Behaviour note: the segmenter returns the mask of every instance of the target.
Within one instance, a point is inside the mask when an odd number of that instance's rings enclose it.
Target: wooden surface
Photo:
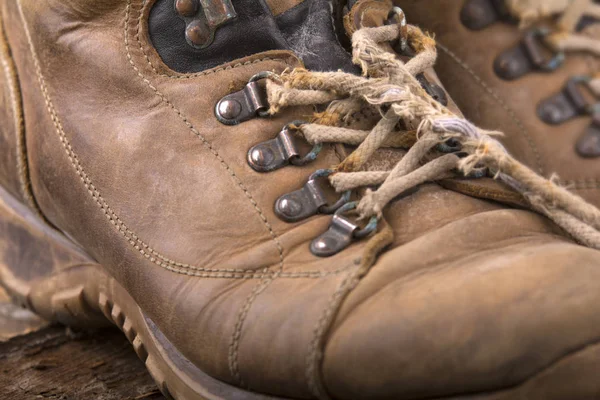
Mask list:
[[[155,400],[164,399],[140,360],[136,356],[130,344],[122,333],[116,329],[109,329],[92,332],[74,332],[62,326],[51,325],[25,310],[12,305],[4,292],[0,288],[0,400],[52,399],[59,400],[122,400],[126,399]]]

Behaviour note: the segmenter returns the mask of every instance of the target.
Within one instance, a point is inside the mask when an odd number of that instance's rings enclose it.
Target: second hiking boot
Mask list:
[[[404,21],[403,13],[388,1],[343,2],[324,0],[0,0],[0,57],[3,66],[0,84],[0,280],[17,301],[46,317],[71,325],[89,327],[110,322],[121,328],[167,398],[195,400],[320,399],[527,398],[588,399],[600,393],[600,256],[599,211],[516,161],[493,136],[463,119],[429,70],[436,58],[435,41]],[[349,53],[347,32],[352,34],[353,54]]]
[[[598,76],[600,56],[600,6],[592,0],[559,1],[539,0],[399,0],[413,23],[435,34],[440,52],[437,71],[445,85],[468,119],[488,129],[498,129],[506,134],[501,140],[513,155],[547,178],[556,173],[559,182],[598,206],[600,202],[600,80]]]

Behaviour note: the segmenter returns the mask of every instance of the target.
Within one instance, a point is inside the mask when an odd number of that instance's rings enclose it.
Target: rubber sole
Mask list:
[[[196,367],[182,355],[157,327],[142,311],[125,289],[98,264],[64,236],[43,223],[27,208],[0,187],[0,283],[17,303],[52,321],[57,321],[66,325],[83,328],[93,328],[113,324],[122,330],[166,398],[180,400],[285,400],[281,398],[262,395],[243,390],[214,379]]]

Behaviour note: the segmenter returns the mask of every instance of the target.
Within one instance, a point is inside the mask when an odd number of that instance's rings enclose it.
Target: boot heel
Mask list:
[[[28,308],[49,320],[56,321],[69,325],[90,327],[109,324],[98,308],[98,292],[99,282],[105,282],[106,278],[99,265],[63,235],[42,221],[29,209],[9,194],[4,188],[0,187],[0,283],[7,291],[16,303]]]

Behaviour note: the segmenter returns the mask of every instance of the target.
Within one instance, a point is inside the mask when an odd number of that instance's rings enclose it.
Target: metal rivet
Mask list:
[[[242,106],[238,100],[232,99],[225,99],[220,101],[217,107],[219,113],[223,118],[228,119],[233,119],[237,117],[241,114],[242,110]]]
[[[203,46],[209,43],[211,39],[211,31],[206,23],[202,20],[195,20],[190,23],[187,27],[186,32],[186,37],[193,45],[198,46]]]
[[[351,191],[348,191],[341,195],[335,203],[329,205],[322,184],[330,185],[328,181],[324,179],[332,174],[333,170],[318,170],[310,176],[306,184],[300,189],[281,196],[276,202],[274,208],[275,214],[281,219],[287,222],[297,222],[308,218],[318,214],[332,214],[350,200]]]
[[[521,76],[526,73],[525,71],[529,69],[524,65],[522,57],[514,57],[515,52],[508,53],[508,52],[499,57],[496,61],[495,66],[496,73],[502,78],[509,80],[514,79]]]
[[[593,115],[593,120],[592,124],[588,127],[584,134],[579,140],[576,145],[576,149],[578,153],[581,157],[590,158],[595,158],[600,157],[600,114],[597,113]]]
[[[544,103],[538,107],[538,114],[542,120],[550,124],[558,124],[562,122],[566,119],[565,114],[562,110],[557,104],[548,102]]]
[[[473,0],[469,0],[466,4],[461,13],[461,22],[467,27],[474,30],[479,30],[485,28],[495,21],[495,16],[491,8],[491,4],[483,3],[481,1]]]
[[[280,199],[277,204],[276,207],[281,214],[291,219],[292,219],[300,215],[303,209],[302,204],[294,199],[287,198],[285,199]]]
[[[468,0],[461,11],[461,22],[468,28],[472,30],[481,30],[491,25],[500,20],[510,20],[510,14],[503,0]]]
[[[303,156],[299,153],[293,131],[299,130],[301,125],[306,123],[303,121],[294,121],[283,128],[276,138],[265,141],[254,146],[248,151],[248,162],[251,168],[258,172],[269,172],[277,170],[288,165],[303,166],[308,164],[314,161],[322,149],[323,145],[318,143],[314,145],[311,151]]]
[[[600,157],[600,133],[596,130],[590,130],[578,141],[577,146],[577,151],[581,157],[592,158]]]
[[[198,9],[198,0],[176,0],[175,7],[179,15],[186,17],[192,17],[197,13]]]
[[[250,155],[250,159],[253,164],[259,167],[265,167],[273,163],[275,156],[273,152],[270,148],[264,147],[255,148],[251,151]]]
[[[561,124],[578,116],[595,113],[595,107],[593,103],[589,102],[583,92],[584,89],[589,92],[593,97],[593,92],[589,86],[591,78],[586,76],[578,76],[570,79],[561,92],[541,102],[538,106],[537,113],[541,120],[549,124],[554,125]]]
[[[328,249],[336,248],[337,242],[334,238],[328,236],[326,237],[321,237],[315,240],[312,244],[313,253],[322,254],[328,252]]]
[[[479,20],[484,18],[487,14],[486,15],[486,10],[481,4],[477,3],[476,3],[468,9],[469,13],[468,16],[472,19]]]
[[[242,90],[228,94],[218,101],[215,107],[215,115],[220,122],[226,125],[235,125],[253,118],[257,116],[264,117],[268,116],[268,110],[269,106],[265,88],[258,81],[269,77],[269,73],[264,72],[253,76]]]
[[[526,32],[521,42],[519,45],[502,53],[496,60],[494,66],[496,72],[499,77],[506,80],[513,80],[534,71],[551,72],[559,68],[565,60],[565,55],[563,51],[555,51],[547,42],[547,37],[553,32],[544,28],[538,28]],[[546,53],[552,53],[549,57]]]

